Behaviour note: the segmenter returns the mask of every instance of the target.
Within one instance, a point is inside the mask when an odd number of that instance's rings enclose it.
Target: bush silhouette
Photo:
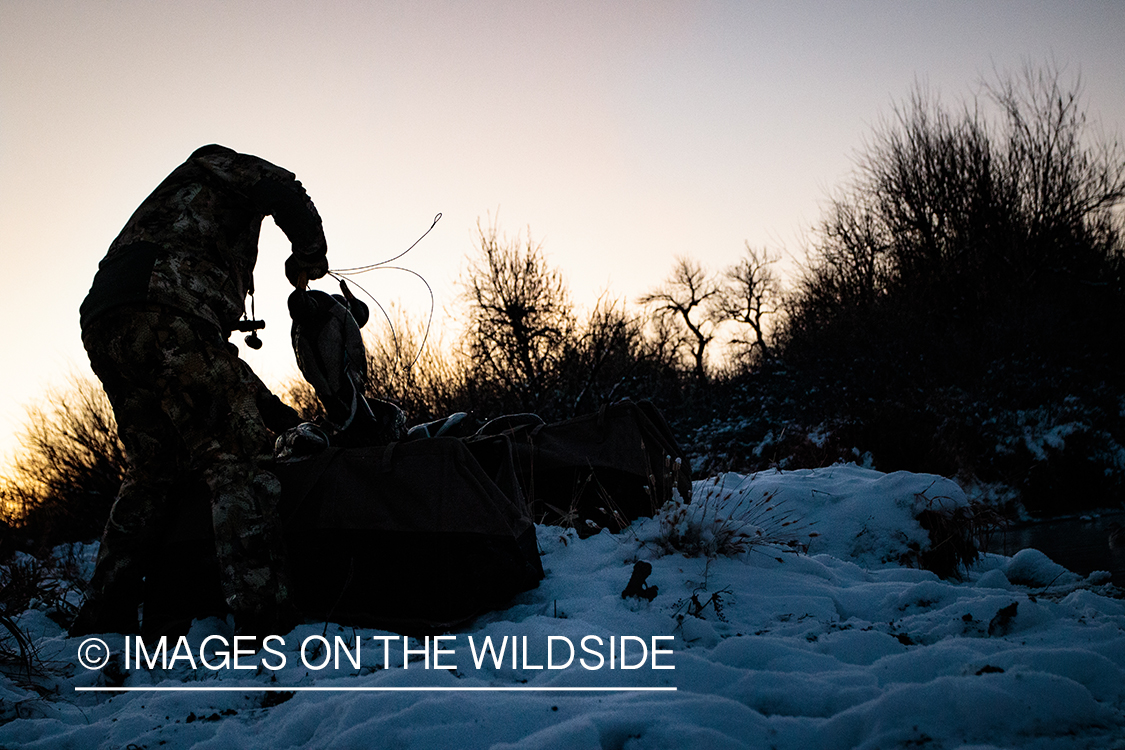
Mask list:
[[[897,111],[895,121],[880,128],[860,161],[855,182],[832,203],[812,245],[804,275],[799,279],[782,333],[787,359],[856,363],[852,368],[904,374],[912,379],[957,380],[983,371],[998,357],[1028,353],[1049,358],[1083,356],[1106,343],[1101,324],[1122,309],[1122,252],[1120,207],[1125,196],[1125,162],[1116,144],[1090,143],[1076,85],[1065,89],[1056,70],[1048,69],[1002,79],[988,89],[988,99],[999,111],[999,124],[987,120],[979,106],[953,114],[922,89]]]
[[[1125,432],[1121,414],[1123,279],[1122,207],[1125,203],[1125,159],[1119,144],[1095,139],[1080,106],[1080,84],[1064,85],[1060,71],[1049,67],[1002,78],[985,88],[983,98],[955,111],[921,88],[875,134],[859,160],[853,181],[837,194],[812,239],[804,266],[786,302],[773,347],[776,360],[728,385],[728,409],[744,416],[744,424],[712,439],[713,452],[741,458],[743,468],[763,468],[763,455],[794,468],[806,435],[820,435],[805,456],[826,462],[869,456],[878,469],[926,471],[959,477],[964,483],[1016,488],[1036,511],[1058,511],[1084,505],[1114,505],[1125,487],[1117,460]]]
[[[30,408],[20,440],[21,446],[4,480],[4,494],[13,519],[18,521],[21,535],[43,549],[65,541],[87,541],[99,538],[124,473],[125,459],[108,398],[96,380],[71,375],[66,389],[51,389],[41,403]]]

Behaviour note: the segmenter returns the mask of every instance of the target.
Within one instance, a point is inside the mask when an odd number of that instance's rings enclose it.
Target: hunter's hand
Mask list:
[[[303,289],[307,287],[308,282],[326,275],[328,266],[326,258],[311,262],[305,260],[293,253],[287,259],[285,263],[285,273],[287,278],[296,289]]]

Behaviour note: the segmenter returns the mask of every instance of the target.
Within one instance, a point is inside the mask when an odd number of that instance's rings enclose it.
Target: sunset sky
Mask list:
[[[0,245],[5,283],[0,298],[0,458],[12,453],[25,406],[89,367],[80,342],[77,310],[101,257],[130,214],[163,177],[200,145],[215,142],[265,158],[297,173],[323,216],[333,268],[375,263],[405,250],[441,211],[443,219],[402,263],[428,279],[437,297],[438,322],[453,308],[457,274],[472,248],[475,223],[492,215],[509,235],[528,229],[567,278],[575,301],[585,305],[605,290],[631,301],[664,278],[677,255],[691,254],[714,270],[737,260],[746,242],[797,257],[828,195],[843,184],[866,137],[920,81],[954,105],[978,91],[980,79],[1050,60],[1082,79],[1088,111],[1110,138],[1125,128],[1125,2],[201,2],[0,0]],[[277,384],[297,373],[287,338],[285,236],[267,219],[257,270],[257,313],[267,321],[264,350],[246,357],[268,383]],[[417,317],[429,309],[422,284],[407,274],[381,270],[360,280],[385,305],[399,300]]]

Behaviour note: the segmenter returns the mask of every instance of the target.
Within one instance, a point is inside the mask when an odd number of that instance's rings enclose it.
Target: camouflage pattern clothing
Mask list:
[[[80,309],[83,330],[105,311],[123,304],[147,302],[170,306],[207,320],[224,333],[233,329],[244,313],[246,296],[253,291],[252,273],[255,265],[261,224],[265,215],[270,215],[292,243],[292,255],[286,265],[287,271],[309,271],[309,278],[319,278],[327,271],[326,246],[320,216],[295,175],[259,158],[214,145],[198,149],[187,161],[171,173],[138,208],[111,246]]]
[[[71,629],[72,635],[103,631],[134,632],[146,566],[175,512],[171,504],[177,488],[201,478],[209,491],[223,594],[240,627],[266,634],[291,612],[276,511],[281,486],[267,468],[274,439],[263,418],[264,403],[274,398],[226,340],[243,313],[245,297],[251,290],[261,220],[269,213],[293,243],[293,254],[286,263],[286,273],[295,284],[298,271],[315,280],[326,272],[325,242],[318,214],[294,175],[260,159],[215,145],[199,149],[145,200],[112,245],[81,308],[83,339],[92,367],[111,400],[128,461],[125,479],[107,522],[88,598]]]
[[[209,326],[171,309],[153,306],[139,308],[123,307],[106,314],[85,333],[84,340],[95,374],[101,379],[112,404],[129,461],[127,473],[105,529],[89,597],[90,612],[120,629],[133,630],[147,561],[166,533],[175,510],[167,500],[191,478],[202,477],[210,494],[216,550],[225,600],[236,615],[266,621],[288,602],[275,514],[281,488],[276,478],[262,467],[272,456],[273,437],[262,421],[256,400],[262,384]]]

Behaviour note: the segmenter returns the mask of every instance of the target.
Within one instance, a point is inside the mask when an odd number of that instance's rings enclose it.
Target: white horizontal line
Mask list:
[[[492,687],[487,686],[419,687],[396,686],[390,687],[346,687],[300,686],[285,687],[273,686],[217,686],[213,687],[193,686],[158,686],[108,687],[104,686],[84,687],[75,686],[75,692],[277,692],[673,692],[677,691],[677,687],[550,687],[506,686]]]

